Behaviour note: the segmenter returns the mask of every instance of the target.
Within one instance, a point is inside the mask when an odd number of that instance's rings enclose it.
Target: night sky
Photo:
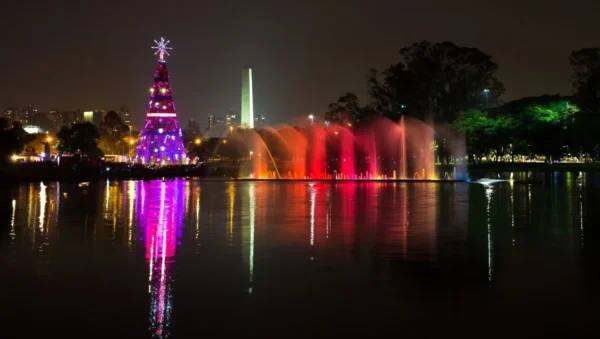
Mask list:
[[[503,100],[548,93],[571,94],[569,59],[571,50],[599,45],[600,27],[597,18],[600,11],[600,0],[549,1],[545,0],[467,1],[338,0],[300,1],[57,1],[11,1],[2,7],[3,45],[0,60],[4,66],[0,100],[0,107],[33,105],[39,109],[115,109],[127,103],[138,126],[143,120],[156,59],[150,48],[153,40],[162,36],[172,41],[173,51],[167,60],[179,116],[183,123],[192,118],[199,119],[204,126],[207,114],[224,115],[229,108],[240,111],[241,67],[252,66],[254,77],[255,114],[264,114],[270,123],[286,122],[310,112],[321,113],[343,93],[350,91],[365,99],[365,74],[370,67],[381,69],[398,60],[398,49],[420,40],[440,41],[449,40],[461,45],[476,47],[491,55],[500,66],[499,77],[508,90]]]

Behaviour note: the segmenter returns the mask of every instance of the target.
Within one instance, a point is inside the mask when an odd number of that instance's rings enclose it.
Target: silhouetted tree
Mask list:
[[[58,151],[62,154],[66,153],[75,154],[80,154],[90,156],[100,156],[104,153],[98,148],[98,140],[100,137],[99,129],[94,125],[88,122],[78,123],[69,126],[63,126],[57,134],[58,141],[57,146]]]
[[[8,162],[11,155],[22,153],[27,141],[26,134],[19,122],[13,122],[12,126],[6,118],[0,118],[0,164],[4,164]]]
[[[126,138],[129,136],[129,126],[123,123],[121,116],[116,111],[112,110],[105,115],[101,124],[99,127],[100,138],[99,142],[99,146],[105,154],[123,154],[129,149]]]
[[[597,136],[597,132],[600,127],[600,48],[586,48],[575,51],[573,51],[569,59],[572,68],[574,73],[572,78],[575,101],[581,110],[576,116],[574,129],[575,128],[577,135],[576,141],[581,150],[587,153],[592,154],[594,158],[598,159],[598,149],[600,141]]]
[[[347,123],[354,124],[358,123],[364,117],[366,109],[361,107],[357,96],[352,93],[347,93],[342,96],[334,103],[330,103],[328,111],[325,114],[325,119],[334,124],[346,125]]]
[[[488,55],[475,48],[459,46],[451,42],[432,43],[427,41],[422,41],[400,49],[401,60],[383,71],[380,80],[378,72],[372,69],[367,76],[372,109],[393,119],[398,119],[402,113],[427,121],[452,122],[457,116],[458,112],[474,108],[483,108],[497,104],[500,96],[504,93],[504,85],[495,77],[498,66]]]

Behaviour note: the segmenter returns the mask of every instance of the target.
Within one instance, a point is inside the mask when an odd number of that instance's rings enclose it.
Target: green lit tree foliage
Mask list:
[[[558,96],[545,96],[547,97],[528,98],[509,103],[488,112],[476,109],[462,111],[453,124],[453,128],[465,133],[470,163],[481,162],[483,157],[497,161],[502,161],[506,155],[513,159],[519,155],[529,156],[534,155],[543,155],[547,162],[558,159],[562,156],[573,153],[573,129],[575,118],[579,108],[568,100]]]
[[[561,157],[573,151],[571,144],[571,135],[573,124],[575,120],[575,114],[580,110],[577,106],[567,101],[555,101],[544,105],[540,104],[532,105],[525,108],[520,117],[523,128],[522,134],[525,139],[529,141],[530,146],[533,153],[545,156],[546,162],[557,160]]]
[[[481,163],[483,157],[485,157],[494,146],[495,132],[495,124],[494,119],[490,118],[486,112],[476,109],[470,109],[460,113],[458,117],[453,123],[453,127],[465,134],[467,142],[467,152],[470,163]]]

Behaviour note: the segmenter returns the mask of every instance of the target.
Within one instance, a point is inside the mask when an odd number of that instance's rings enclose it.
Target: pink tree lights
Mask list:
[[[145,122],[141,135],[139,144],[136,150],[136,161],[145,164],[166,164],[181,163],[186,161],[186,154],[182,139],[182,132],[177,119],[175,104],[172,97],[172,91],[169,82],[169,76],[167,66],[164,57],[171,48],[166,45],[171,41],[165,41],[162,37],[160,41],[154,41],[157,45],[152,48],[157,50],[155,54],[159,54],[159,58],[154,75],[154,83],[150,90],[150,99]]]

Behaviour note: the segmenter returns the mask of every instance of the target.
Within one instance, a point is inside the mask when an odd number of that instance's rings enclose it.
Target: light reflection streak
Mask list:
[[[149,277],[148,292],[151,293],[151,288],[153,268],[154,258],[154,251],[155,241],[155,237],[156,236],[152,235],[151,240],[150,251],[149,270]]]
[[[185,215],[189,215],[189,205],[191,192],[190,185],[191,187],[190,181],[187,181],[186,179],[185,192]]]
[[[401,210],[402,234],[402,238],[401,242],[402,246],[401,254],[403,259],[408,257],[408,229],[409,225],[408,214],[409,214],[408,209],[408,185],[404,184],[401,188],[402,188],[402,205]]]
[[[141,207],[140,212],[141,216],[144,216],[145,206],[145,198],[146,194],[145,189],[145,184],[144,186],[142,182],[141,184]],[[138,217],[139,219],[139,216]]]
[[[34,219],[35,219],[34,212],[34,205],[35,207],[34,200],[34,185],[32,182],[29,186],[28,205],[28,213],[27,217],[28,225],[27,225],[29,229],[31,229],[35,230]],[[32,232],[33,236],[33,241],[35,241],[35,232]]]
[[[171,267],[174,261],[177,242],[180,238],[185,212],[186,197],[182,181],[177,180],[172,182],[162,182],[152,181],[148,183],[143,183],[139,191],[148,193],[146,214],[142,216],[143,206],[137,209],[136,214],[140,225],[144,227],[144,236],[146,248],[146,257],[149,267],[149,280],[150,310],[149,314],[150,330],[153,337],[164,338],[170,336],[171,319],[173,303],[172,290]]]
[[[251,294],[253,293],[254,258],[255,224],[255,211],[256,207],[255,194],[256,196],[255,188],[255,184],[251,183],[248,189],[249,199],[249,239],[249,284],[248,293]]]
[[[515,215],[514,194],[514,180],[512,179],[513,175],[513,173],[511,173],[511,180],[509,181],[510,189],[510,203],[511,217],[512,237],[512,244],[514,248],[516,242],[515,235],[514,226],[515,228]]]
[[[310,214],[310,245],[314,247],[315,229],[315,215],[316,193],[316,188],[314,187],[314,183],[310,183],[309,185],[310,197],[310,204],[311,202],[310,209],[311,209]]]
[[[107,178],[106,184],[105,201],[105,214],[104,219],[108,219],[108,212],[110,197],[110,182]]]
[[[492,282],[493,272],[493,260],[492,256],[493,248],[492,234],[491,225],[491,201],[492,195],[494,190],[492,184],[483,184],[485,188],[485,195],[487,200],[486,211],[487,235],[487,240],[488,262],[488,280],[490,284]]]
[[[10,231],[11,240],[14,240],[16,234],[15,231],[15,223],[16,205],[16,199],[13,199],[12,202],[11,224],[11,233]]]
[[[330,232],[331,226],[331,221],[332,205],[331,192],[331,188],[327,193],[327,202],[328,208],[327,206],[326,221],[326,239],[329,239]]]
[[[61,197],[60,190],[60,182],[57,182],[55,183],[56,187],[56,193],[55,197],[56,203],[56,207],[55,224],[58,225],[59,212],[60,208],[60,201]]]
[[[135,182],[133,181],[129,181],[127,185],[128,187],[129,208],[128,229],[128,247],[130,251],[132,248],[132,233],[133,219],[136,191]]]
[[[160,336],[162,330],[162,326],[164,318],[165,304],[164,300],[165,294],[165,283],[166,258],[167,250],[167,230],[164,213],[165,207],[165,184],[164,180],[161,184],[161,197],[160,201],[159,224],[159,230],[162,234],[162,238],[161,265],[161,275],[159,293],[158,317],[157,318],[159,326],[156,333]]]
[[[47,187],[42,181],[40,184],[40,188],[39,201],[40,205],[39,224],[39,228],[42,232],[44,227],[44,222],[46,209],[47,197],[46,193]]]
[[[228,241],[228,246],[233,246],[233,224],[234,216],[235,194],[235,184],[232,182],[230,182],[227,191],[229,199],[229,220]]]
[[[578,183],[579,189],[579,196],[580,218],[580,229],[581,245],[583,248],[584,244],[584,231],[583,210],[583,184],[584,180],[582,171],[579,174],[579,185]]]
[[[532,201],[532,185],[530,184],[528,184],[528,196],[529,212],[530,216],[532,212],[532,205],[531,207]]]
[[[198,192],[196,200],[196,220],[195,237],[196,241],[198,240],[199,236],[199,232],[200,212],[200,205],[201,189],[202,188],[198,187]]]
[[[113,231],[112,236],[113,234],[113,239],[116,239],[117,217],[117,212],[122,213],[120,212],[123,212],[118,209],[118,204],[119,196],[117,192],[118,192],[118,186],[113,186],[113,188],[112,188],[115,192],[116,197],[113,201],[112,212],[113,210]]]

